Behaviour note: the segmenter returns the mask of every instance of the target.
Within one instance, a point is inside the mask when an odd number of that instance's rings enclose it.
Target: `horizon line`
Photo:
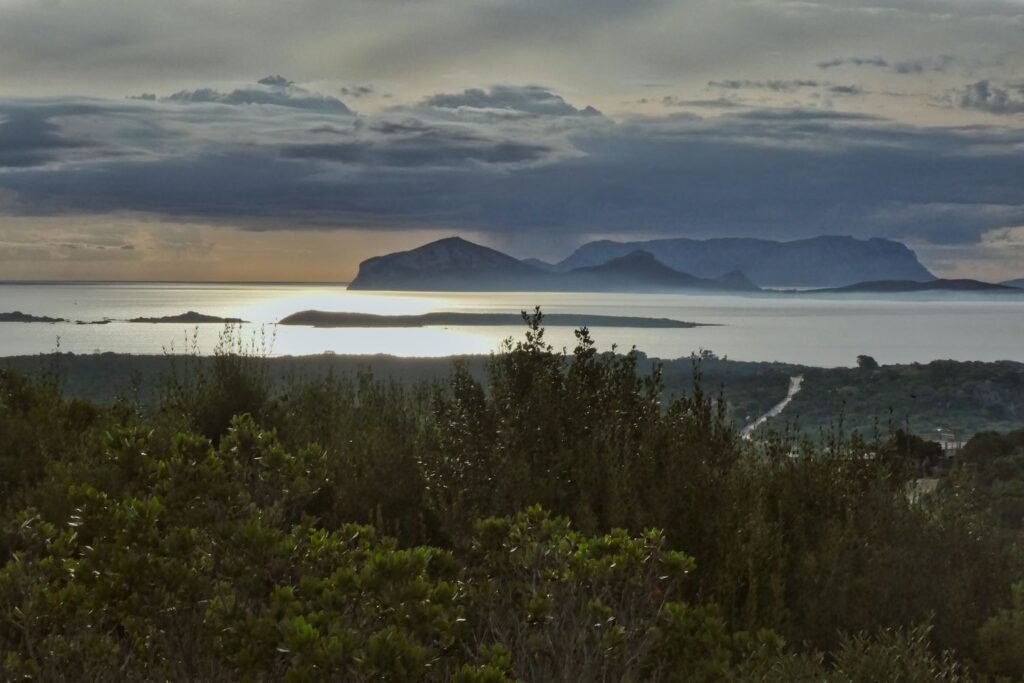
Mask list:
[[[164,280],[150,280],[132,279],[110,280],[68,279],[54,279],[27,280],[0,280],[0,285],[63,285],[76,284],[80,285],[153,284],[201,284],[266,285],[306,285],[329,286],[348,286],[352,281],[313,281],[291,280],[180,280],[176,279]]]

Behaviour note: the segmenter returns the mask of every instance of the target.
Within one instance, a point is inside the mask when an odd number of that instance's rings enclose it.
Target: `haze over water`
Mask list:
[[[306,309],[393,314],[417,314],[436,311],[514,312],[540,305],[545,312],[659,317],[718,325],[688,329],[593,328],[593,334],[602,349],[635,347],[652,357],[678,358],[703,348],[736,360],[779,361],[821,366],[852,366],[858,354],[870,354],[882,363],[928,362],[935,359],[1024,361],[1024,295],[894,295],[883,298],[794,295],[752,296],[673,294],[499,293],[389,293],[349,292],[341,285],[111,283],[107,284],[0,284],[0,312],[14,311],[86,321],[175,315],[191,310],[210,315],[244,318],[243,339],[278,356],[331,352],[339,354],[385,354],[418,357],[490,353],[505,337],[521,337],[521,327],[461,327],[342,329],[274,326],[283,316]],[[39,354],[59,349],[76,353],[115,352],[141,354],[182,353],[196,325],[111,322],[106,325],[0,323],[0,356]],[[198,325],[197,343],[200,353],[212,353],[224,328],[223,324]],[[574,346],[573,329],[551,327],[546,334],[556,348]]]

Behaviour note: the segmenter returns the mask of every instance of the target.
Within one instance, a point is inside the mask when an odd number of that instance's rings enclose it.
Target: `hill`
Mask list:
[[[543,278],[545,273],[539,269],[500,252],[456,237],[436,241],[412,250],[375,257],[362,262],[357,277],[347,286],[352,290],[493,291],[512,289],[535,278]]]

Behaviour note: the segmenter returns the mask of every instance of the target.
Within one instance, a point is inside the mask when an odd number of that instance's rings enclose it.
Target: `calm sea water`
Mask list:
[[[505,338],[522,334],[518,327],[461,327],[405,329],[321,329],[275,326],[274,322],[293,312],[308,309],[414,315],[431,311],[514,312],[540,305],[544,311],[660,317],[721,325],[689,329],[594,328],[592,332],[602,348],[635,346],[652,357],[677,358],[705,348],[737,360],[782,361],[821,366],[852,366],[858,354],[870,354],[882,363],[926,362],[935,359],[1024,361],[1024,296],[893,295],[883,299],[800,295],[749,296],[666,294],[488,293],[383,293],[349,292],[341,285],[181,284],[150,283],[62,284],[0,284],[0,312],[14,311],[79,320],[175,315],[188,311],[252,321],[241,328],[242,339],[277,356],[324,353],[418,356],[489,353]],[[140,324],[114,322],[100,326],[0,323],[0,356],[46,353],[58,348],[76,353],[113,351],[143,354],[186,351],[194,334],[201,353],[213,352],[224,325]],[[550,328],[547,336],[556,347],[573,345],[572,329]]]

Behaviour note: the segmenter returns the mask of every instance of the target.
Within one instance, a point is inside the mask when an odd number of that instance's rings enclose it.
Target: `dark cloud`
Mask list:
[[[889,62],[879,57],[863,58],[855,57],[853,58],[838,58],[820,62],[816,65],[821,69],[827,69],[834,68],[846,65],[857,66],[872,66],[884,68],[889,66]]]
[[[294,82],[280,75],[269,75],[258,80],[257,83],[263,85],[281,88],[286,88],[294,84],[292,83]]]
[[[709,81],[708,86],[717,88],[733,90],[748,89],[764,89],[779,92],[790,92],[804,88],[819,88],[829,84],[814,80],[765,80],[761,81],[747,80],[722,80],[718,81]]]
[[[993,228],[1024,224],[1024,155],[1024,131],[1010,127],[923,127],[895,123],[878,117],[819,109],[759,109],[702,119],[689,114],[631,119],[594,126],[586,117],[474,120],[454,124],[450,118],[367,116],[311,125],[303,112],[215,111],[156,103],[114,102],[83,107],[0,103],[0,120],[16,127],[2,139],[34,139],[33,152],[49,160],[45,168],[23,163],[0,174],[0,190],[15,194],[17,211],[26,214],[139,211],[177,219],[231,224],[247,228],[424,227],[515,233],[533,228],[573,238],[596,233],[796,237],[830,233],[911,238],[938,243],[972,243]],[[87,147],[66,147],[65,130],[92,130]],[[142,152],[122,159],[92,152],[129,144]],[[181,135],[167,145],[165,127]]]
[[[826,95],[843,96],[863,95],[865,91],[861,86],[840,84],[810,79],[783,80],[775,79],[773,80],[720,80],[707,82],[709,87],[732,91],[751,90],[765,90],[780,93],[793,93],[803,90],[814,90]],[[715,106],[710,104],[702,106]],[[725,98],[718,98],[720,101]]]
[[[863,67],[873,67],[887,70],[902,75],[910,75],[923,74],[929,72],[946,72],[955,60],[952,55],[941,55],[937,57],[929,58],[892,61],[879,57],[861,57],[837,58],[819,62],[817,66],[821,69],[830,69],[844,66]]]
[[[12,110],[5,114],[0,112],[0,169],[39,166],[58,160],[60,152],[87,146],[85,142],[69,138],[61,133],[60,129],[44,111],[29,110]]]
[[[742,102],[734,98],[722,97],[715,98],[691,99],[681,98],[673,96],[664,96],[661,100],[662,105],[666,107],[684,107],[707,108],[732,109],[747,106]]]
[[[840,122],[868,122],[872,121],[879,122],[884,121],[879,117],[867,114],[816,109],[783,109],[761,109],[734,114],[733,118],[763,121],[788,122],[807,121]]]
[[[860,86],[844,85],[837,85],[833,86],[829,86],[827,90],[830,94],[844,96],[852,96],[864,94],[865,91]]]
[[[180,91],[167,97],[167,101],[179,103],[211,103],[229,105],[269,105],[337,114],[352,114],[351,110],[341,101],[336,98],[307,90],[297,86],[291,81],[279,75],[266,77],[258,81],[255,85],[238,88],[226,93],[210,88]]]
[[[912,60],[900,61],[892,64],[892,69],[897,73],[906,75],[909,74],[919,74],[929,72],[945,72],[953,62],[953,57],[950,55],[943,55],[935,59]]]
[[[374,94],[376,90],[373,85],[358,85],[354,86],[344,86],[340,88],[340,92],[343,96],[357,98],[368,96]]]
[[[499,165],[518,164],[538,161],[555,152],[551,148],[541,145],[507,141],[494,142],[454,138],[443,140],[436,138],[414,138],[386,144],[377,144],[370,142],[355,142],[331,144],[293,145],[282,149],[282,157],[288,159],[325,161],[376,168],[399,167],[438,168],[449,167],[460,167],[474,162]]]
[[[981,80],[963,87],[956,101],[960,107],[999,115],[1018,114],[1024,113],[1024,84],[998,86],[987,80]]]
[[[514,141],[500,131],[444,121],[430,122],[411,117],[399,120],[387,119],[374,120],[348,130],[331,127],[318,126],[310,130],[317,133],[328,132],[346,139],[341,142],[282,145],[280,158],[294,160],[311,160],[372,168],[404,167],[433,168],[456,168],[474,164],[513,165],[538,162],[555,156],[559,150],[540,141]]]
[[[545,88],[534,86],[515,86],[501,85],[492,87],[488,92],[482,89],[468,89],[456,94],[437,94],[425,99],[423,104],[429,107],[448,110],[467,109],[485,111],[502,111],[535,116],[601,116],[600,112],[589,106],[579,109],[565,101],[561,96]]]

